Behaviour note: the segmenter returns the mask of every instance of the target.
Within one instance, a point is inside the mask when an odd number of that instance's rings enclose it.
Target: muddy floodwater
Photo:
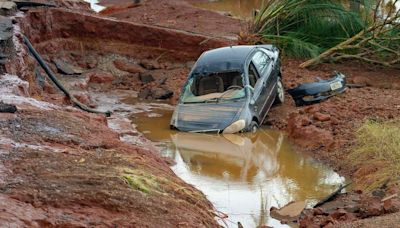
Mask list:
[[[155,110],[146,113],[136,114],[131,118],[138,128],[148,139],[158,143],[163,155],[172,158],[176,164],[171,167],[178,176],[202,191],[213,204],[217,210],[229,216],[223,221],[219,219],[221,226],[236,227],[239,221],[245,227],[255,227],[259,225],[267,225],[275,227],[286,227],[270,217],[269,210],[272,206],[279,208],[292,201],[305,201],[309,207],[336,189],[345,180],[332,170],[295,152],[292,146],[281,132],[263,128],[253,135],[247,134],[224,135],[185,133],[169,130],[169,122],[172,114],[171,110]]]
[[[253,10],[258,9],[259,9],[262,3],[262,0],[219,0],[215,1],[203,2],[194,4],[195,6],[211,10],[228,12],[235,16],[243,18],[247,18],[251,17]]]

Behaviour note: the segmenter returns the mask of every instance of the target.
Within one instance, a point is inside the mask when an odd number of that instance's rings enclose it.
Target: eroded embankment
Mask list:
[[[12,42],[15,46],[10,53],[0,79],[1,100],[17,106],[17,113],[0,113],[0,192],[1,204],[0,223],[13,226],[151,226],[196,226],[211,227],[216,226],[212,205],[208,202],[204,195],[175,176],[166,163],[152,150],[121,142],[121,134],[111,130],[104,116],[85,113],[70,107],[62,94],[58,92],[46,78],[33,59],[29,56],[22,42],[21,32],[27,35],[55,72],[60,71],[60,78],[72,91],[83,93],[79,98],[93,107],[99,105],[90,100],[89,90],[108,91],[120,88],[140,90],[145,87],[171,83],[170,74],[189,70],[186,62],[206,49],[224,45],[228,42],[182,32],[105,19],[82,12],[74,12],[62,9],[42,9],[29,11],[26,15],[20,14],[14,22]],[[70,75],[62,71],[63,66],[82,73]],[[145,75],[153,79],[145,83]],[[156,62],[148,61],[159,56]]]

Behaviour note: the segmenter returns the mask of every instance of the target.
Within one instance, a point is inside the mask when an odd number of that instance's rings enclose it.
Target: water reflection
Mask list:
[[[330,169],[303,157],[299,154],[294,152],[291,145],[281,132],[265,129],[261,129],[255,134],[216,135],[187,133],[169,131],[168,126],[171,112],[160,110],[156,112],[162,115],[151,118],[146,117],[150,114],[144,114],[135,119],[139,130],[145,133],[148,138],[155,141],[163,141],[165,146],[164,155],[173,158],[176,163],[172,168],[179,177],[201,190],[215,206],[219,210],[229,215],[230,224],[234,227],[239,220],[245,227],[255,227],[259,225],[282,226],[279,222],[269,217],[269,210],[271,206],[280,207],[294,200],[304,200],[310,204],[332,192],[344,180]]]
[[[98,0],[83,0],[86,2],[90,3],[90,7],[96,12],[100,12],[101,10],[105,9],[105,7],[98,4],[99,3]]]

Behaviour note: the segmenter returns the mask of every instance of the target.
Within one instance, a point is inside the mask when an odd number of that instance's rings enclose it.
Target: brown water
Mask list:
[[[207,9],[211,10],[220,11],[230,12],[232,15],[237,16],[243,18],[250,18],[254,9],[259,9],[262,3],[262,0],[218,0],[216,1],[203,2],[194,4],[196,6]]]
[[[169,123],[171,116],[171,111],[159,110],[153,110],[153,112],[136,115],[133,120],[137,125],[139,131],[143,132],[146,137],[152,141],[159,142],[163,145],[163,155],[174,159],[176,164],[171,167],[178,176],[202,191],[215,206],[217,210],[230,216],[225,222],[219,221],[222,226],[237,227],[238,220],[246,227],[255,227],[259,225],[268,225],[274,227],[285,226],[269,216],[269,209],[273,206],[280,208],[291,201],[305,200],[308,205],[312,205],[336,189],[345,180],[332,170],[295,152],[282,133],[267,129],[261,129],[254,135],[239,134],[233,135],[219,135],[188,133],[173,131],[169,129]]]

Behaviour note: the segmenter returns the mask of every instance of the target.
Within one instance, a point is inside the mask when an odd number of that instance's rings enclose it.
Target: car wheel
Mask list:
[[[249,126],[249,128],[248,128],[250,133],[256,133],[259,127],[257,122],[256,121],[252,121]]]
[[[280,104],[284,103],[284,89],[282,81],[282,80],[279,76],[277,84],[277,92],[276,96],[275,101],[274,103],[276,104]]]

